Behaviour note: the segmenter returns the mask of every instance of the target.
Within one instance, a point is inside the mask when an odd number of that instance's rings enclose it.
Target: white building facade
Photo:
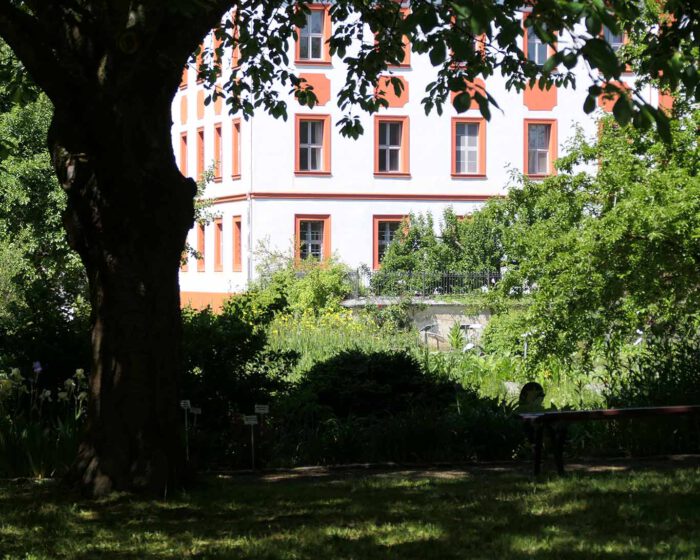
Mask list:
[[[330,34],[330,19],[324,6],[314,6],[298,42],[289,43],[290,57],[303,77],[312,85],[320,103],[312,109],[300,105],[290,94],[287,100],[289,120],[276,119],[261,112],[249,120],[227,113],[220,100],[205,107],[205,87],[197,81],[194,67],[185,71],[182,85],[173,102],[173,145],[182,173],[196,178],[213,165],[216,177],[207,187],[204,197],[212,200],[213,221],[204,226],[195,225],[187,240],[204,258],[190,258],[180,275],[183,304],[218,306],[228,295],[243,291],[254,277],[261,249],[325,258],[333,255],[351,267],[379,267],[383,251],[401,219],[411,213],[433,214],[436,226],[448,206],[460,217],[473,213],[490,197],[504,195],[511,168],[538,179],[554,172],[553,161],[564,153],[563,145],[578,125],[591,137],[597,133],[596,117],[584,114],[582,108],[589,83],[589,69],[582,63],[576,68],[578,89],[507,91],[503,76],[490,77],[485,86],[502,110],[493,109],[491,121],[485,121],[476,107],[460,115],[449,105],[442,114],[425,115],[421,102],[427,84],[434,80],[436,70],[426,56],[408,52],[402,65],[390,68],[390,74],[401,78],[405,90],[398,98],[388,86],[386,96],[390,106],[373,115],[361,115],[364,134],[357,140],[342,137],[335,125],[343,116],[333,100],[345,81],[345,66],[339,58],[331,58],[323,43]],[[542,62],[548,57],[547,47],[525,33],[525,55]],[[652,87],[648,88],[649,103],[666,102]],[[612,102],[601,100],[601,111],[611,109]],[[635,77],[629,74],[622,79],[631,83]]]

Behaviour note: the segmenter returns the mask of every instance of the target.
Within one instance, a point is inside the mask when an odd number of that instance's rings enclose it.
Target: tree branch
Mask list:
[[[164,21],[155,40],[155,45],[170,45],[169,53],[163,53],[172,57],[173,61],[180,65],[179,71],[184,65],[187,58],[194,50],[208,32],[218,25],[226,12],[238,3],[234,0],[209,0],[207,10],[197,7],[196,15],[172,11]]]
[[[36,18],[15,6],[8,0],[0,0],[0,35],[8,44],[26,68],[37,85],[46,92],[49,97],[54,100],[66,95],[68,91],[67,81],[58,59],[55,55],[56,49],[47,39],[50,34],[50,30],[41,25]]]

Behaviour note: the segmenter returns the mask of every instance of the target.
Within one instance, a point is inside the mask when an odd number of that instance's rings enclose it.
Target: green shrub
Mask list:
[[[517,356],[523,356],[524,352],[524,340],[523,335],[529,332],[528,324],[529,320],[526,309],[519,307],[515,307],[492,316],[483,333],[481,342],[485,352],[496,355]]]
[[[335,463],[366,461],[455,461],[478,458],[509,457],[522,438],[522,432],[513,417],[511,408],[498,399],[483,399],[472,390],[466,390],[446,380],[425,374],[415,358],[400,352],[369,352],[347,351],[315,365],[297,385],[280,401],[274,419],[274,443],[271,449],[271,461],[278,464]]]
[[[297,313],[312,312],[317,314],[339,309],[342,300],[353,291],[349,279],[349,270],[347,266],[336,261],[330,260],[321,263],[314,261],[305,261],[299,264],[295,272],[295,280],[288,285],[288,303],[291,311]]]

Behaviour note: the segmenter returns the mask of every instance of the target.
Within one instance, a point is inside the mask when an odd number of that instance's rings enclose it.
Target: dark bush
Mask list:
[[[274,417],[274,433],[269,436],[273,443],[269,446],[268,462],[275,464],[343,463],[399,461],[409,462],[462,461],[480,458],[508,458],[522,438],[522,431],[508,406],[496,400],[480,398],[473,392],[425,374],[415,359],[403,353],[380,352],[367,354],[349,350],[313,367],[301,382],[279,401]]]
[[[247,298],[227,303],[219,314],[208,308],[201,311],[183,309],[183,329],[185,373],[182,397],[191,401],[192,406],[202,407],[202,414],[193,437],[193,444],[200,464],[234,466],[240,464],[241,448],[240,426],[242,414],[252,414],[255,403],[267,403],[287,386],[286,375],[296,360],[296,354],[273,352],[265,348],[266,337],[261,325],[249,321],[261,319]]]
[[[313,402],[339,418],[351,416],[371,416],[382,417],[400,414],[407,410],[419,407],[441,407],[454,400],[454,390],[450,385],[430,378],[424,375],[418,362],[411,356],[399,352],[395,353],[381,352],[366,354],[359,351],[345,351],[324,362],[315,365],[307,374],[296,390],[307,402]]]

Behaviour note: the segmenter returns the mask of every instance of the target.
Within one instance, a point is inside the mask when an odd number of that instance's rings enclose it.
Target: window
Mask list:
[[[542,175],[547,173],[549,169],[549,149],[551,126],[546,124],[530,124],[528,134],[528,170],[530,174]]]
[[[403,51],[403,56],[393,64],[388,64],[389,67],[410,67],[411,45],[409,39],[406,35],[402,37]],[[410,12],[409,8],[401,8],[399,11],[402,19],[405,19]],[[375,44],[379,42],[379,39],[375,33]]]
[[[303,260],[312,257],[320,260],[324,257],[323,250],[324,225],[323,221],[300,221],[300,258]]]
[[[376,117],[375,122],[375,174],[383,174],[408,175],[409,171],[408,117]]]
[[[327,259],[330,255],[330,216],[318,216],[314,215],[302,216],[297,215],[295,219],[297,254],[297,260],[303,260],[309,258],[321,260]]]
[[[183,94],[180,99],[180,122],[182,125],[186,125],[188,120],[188,98],[186,94]]]
[[[204,100],[205,98],[204,91],[200,89],[197,92],[197,98],[196,103],[197,107],[197,119],[200,120],[204,119],[205,113],[205,105]]]
[[[381,122],[379,125],[379,172],[396,172],[400,171],[401,142],[402,130],[402,123],[398,122]]]
[[[242,271],[242,225],[241,216],[233,216],[233,271],[238,272]]]
[[[240,126],[240,119],[235,119],[232,123],[232,179],[241,179],[241,165],[240,142],[241,133]]]
[[[611,47],[616,53],[624,44],[624,34],[616,34],[611,31],[608,27],[603,27],[603,35],[605,40]]]
[[[533,62],[539,66],[543,66],[548,57],[553,53],[553,48],[548,45],[539,38],[536,33],[534,27],[530,27],[524,26],[524,53],[527,59]],[[526,19],[529,15],[525,13],[523,22],[526,23]],[[544,25],[540,24],[543,29],[546,29]]]
[[[188,167],[187,165],[188,149],[188,145],[187,132],[183,132],[180,136],[180,170],[183,176],[187,176],[187,171]]]
[[[478,135],[479,125],[475,123],[462,123],[456,123],[456,172],[464,174],[475,174],[478,170]]]
[[[527,31],[527,58],[539,66],[543,66],[548,57],[548,47],[536,34],[533,28],[529,28]]]
[[[318,10],[313,10],[307,17],[306,25],[300,31],[300,37],[299,54],[301,59],[322,59],[323,42],[324,36],[323,32],[324,22],[324,13]]]
[[[378,269],[389,245],[394,238],[402,223],[405,219],[405,216],[386,215],[384,216],[374,216],[373,221],[374,252],[373,259],[373,265],[374,269]]]
[[[303,171],[320,171],[322,167],[323,133],[323,121],[311,120],[305,120],[300,122],[299,162],[299,169]]]
[[[214,219],[214,271],[218,272],[223,271],[223,224],[221,218]]]
[[[197,131],[197,158],[196,179],[198,180],[202,177],[204,170],[204,128],[199,128]]]
[[[216,124],[214,130],[214,162],[215,166],[214,171],[214,181],[219,182],[222,180],[222,175],[221,170],[223,157],[222,150],[222,129],[221,124]]]
[[[556,157],[557,138],[556,137],[556,121],[525,121],[525,171],[527,175],[534,176],[542,176],[554,173],[553,162]]]
[[[197,226],[197,251],[198,255],[197,260],[197,272],[205,272],[205,228],[204,224],[199,223]]]
[[[197,54],[195,58],[196,81],[198,85],[204,82],[204,75],[207,71],[207,67],[204,61],[204,57],[203,56],[205,47],[202,42],[197,49]]]
[[[296,152],[295,157],[295,174],[325,174],[330,173],[330,116],[326,115],[311,116],[303,115],[297,115],[295,119]]]
[[[485,137],[486,125],[484,118],[454,118],[452,122],[452,176],[485,175],[486,171],[486,141]]]
[[[183,67],[182,75],[181,79],[180,88],[186,88],[188,84],[189,70],[189,66],[185,65],[184,69]]]
[[[327,42],[330,38],[330,14],[327,7],[319,5],[309,5],[310,12],[307,14],[306,23],[302,28],[297,29],[296,56],[296,62],[317,64],[320,63],[325,64],[330,63],[330,54],[329,47]]]

